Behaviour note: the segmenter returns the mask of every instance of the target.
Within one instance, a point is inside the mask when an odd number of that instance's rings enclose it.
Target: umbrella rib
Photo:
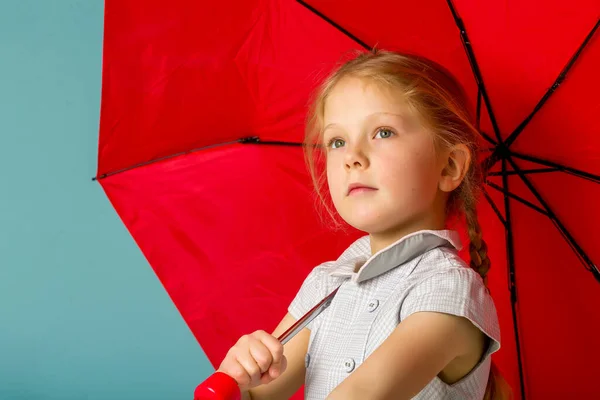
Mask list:
[[[192,153],[202,150],[210,149],[211,148],[240,143],[242,139],[238,140],[218,143],[197,148],[153,159],[135,164],[128,167],[117,170],[100,175],[92,178],[92,181],[100,180],[117,174],[158,162]]]
[[[489,142],[494,145],[497,145],[497,143],[494,139],[484,132],[478,129],[479,134],[485,139]]]
[[[480,128],[481,112],[481,107],[482,101],[481,91],[478,86],[477,98],[476,109],[476,128],[479,132]]]
[[[477,130],[483,138],[489,142],[494,145],[497,145],[497,142],[487,134],[480,129],[481,113],[482,98],[481,94],[481,90],[478,88],[477,96],[476,113],[476,120],[475,124]]]
[[[588,44],[596,31],[600,25],[600,19],[599,19],[582,43],[558,76],[555,81],[538,103],[533,110],[515,129],[504,142],[507,147],[511,145],[523,131],[524,129],[533,118],[536,113],[540,110],[550,97],[563,82],[567,74],[581,54],[584,49]]]
[[[558,168],[542,168],[538,169],[532,169],[523,170],[521,171],[525,174],[529,174],[544,173],[560,171]],[[518,175],[518,173],[514,171],[505,171],[507,172],[500,171],[502,172],[492,172],[488,173],[488,176],[502,176],[506,174],[507,175]]]
[[[345,35],[354,41],[362,47],[367,50],[371,50],[371,47],[357,37],[325,15],[304,1],[302,0],[295,0],[300,4],[324,20],[337,29]]]
[[[600,271],[587,254],[561,222],[529,180],[522,172],[518,166],[512,158],[511,156],[506,159],[511,163],[513,169],[519,173],[519,176],[531,192],[546,211],[548,216],[571,247],[575,252],[586,269],[592,273],[597,281],[600,283]]]
[[[185,155],[199,151],[228,145],[239,144],[250,144],[273,145],[284,146],[301,147],[305,145],[300,142],[269,141],[261,141],[259,137],[255,136],[250,137],[245,137],[234,141],[230,141],[204,146],[162,157],[143,162],[124,168],[97,176],[92,178],[93,181],[104,179],[113,175],[117,174],[158,162]]]
[[[502,193],[506,196],[511,198],[523,204],[545,216],[549,217],[549,215],[546,211],[532,203],[515,194],[509,192],[505,189],[498,185],[492,182],[486,181],[485,183],[492,188]],[[507,175],[502,175],[503,177]]]
[[[585,179],[589,180],[595,183],[600,183],[600,175],[596,175],[591,173],[579,170],[574,168],[568,167],[558,163],[540,158],[511,151],[510,156],[532,162],[549,167],[554,168],[558,171],[570,174]]]
[[[492,199],[491,197],[485,189],[486,188],[482,188],[482,193],[483,191],[484,196],[488,202],[499,219],[505,227],[506,229],[507,225],[507,222],[502,215],[499,209]]]
[[[244,144],[270,145],[285,146],[300,147],[304,146],[304,143],[300,142],[273,141],[268,140],[264,141],[259,138],[261,137],[255,136],[250,137],[246,137],[239,140],[239,143]]]
[[[493,129],[499,143],[502,143],[500,132],[487,91],[486,91],[481,72],[475,58],[474,52],[470,41],[468,37],[466,29],[462,20],[459,16],[451,0],[446,0],[454,19],[455,23],[459,30],[462,43],[464,48],[478,87],[478,89],[481,93],[487,109]]]
[[[502,176],[504,188],[500,188],[504,194],[504,201],[506,220],[506,227],[505,231],[506,237],[506,247],[508,267],[508,278],[509,290],[511,297],[511,307],[517,357],[519,375],[521,399],[526,400],[525,387],[525,382],[523,370],[523,356],[521,350],[521,341],[519,331],[519,325],[517,315],[517,301],[516,272],[514,254],[514,243],[509,195],[509,183],[507,174]],[[507,172],[506,159],[502,159],[502,171]]]

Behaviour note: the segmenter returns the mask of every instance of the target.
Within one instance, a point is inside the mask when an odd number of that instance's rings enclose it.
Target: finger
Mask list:
[[[250,344],[249,350],[251,355],[254,359],[258,365],[262,374],[267,371],[273,362],[273,357],[269,348],[266,347],[262,341],[258,340],[253,340]]]
[[[222,371],[233,378],[238,384],[238,385],[242,391],[248,389],[251,383],[251,378],[244,367],[237,360],[233,359],[223,366]]]
[[[283,355],[284,350],[283,346],[279,340],[273,336],[263,331],[257,331],[257,337],[269,350],[271,354],[272,359],[272,363],[279,363]]]
[[[249,348],[243,353],[238,355],[236,360],[244,369],[248,375],[250,379],[249,386],[252,387],[256,386],[260,382],[260,378],[262,374],[260,367],[254,359],[250,352]]]
[[[275,379],[280,376],[284,373],[287,367],[287,359],[284,355],[280,362],[276,364],[275,363],[271,365],[271,366],[267,372],[269,376],[273,379]]]
[[[276,378],[271,377],[269,373],[269,371],[268,371],[264,373],[263,373],[260,379],[260,383],[264,385],[268,384],[274,380]]]

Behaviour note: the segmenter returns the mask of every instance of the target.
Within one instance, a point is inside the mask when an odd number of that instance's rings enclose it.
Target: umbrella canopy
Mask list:
[[[600,38],[598,33],[600,6],[598,0],[493,2],[451,1],[329,1],[255,0],[210,2],[118,0],[106,2],[103,78],[98,172],[96,177],[213,365],[218,365],[228,349],[240,336],[257,329],[273,330],[305,277],[316,264],[333,259],[362,232],[334,232],[319,220],[301,146],[308,98],[320,80],[351,50],[376,47],[422,55],[444,65],[457,77],[470,98],[473,111],[489,151],[481,156],[488,173],[485,194],[478,211],[492,262],[489,284],[499,311],[504,348],[493,357],[519,398],[556,398],[589,397],[595,392],[600,348],[593,345],[600,325],[600,275],[594,263],[600,263],[600,138],[600,98]]]

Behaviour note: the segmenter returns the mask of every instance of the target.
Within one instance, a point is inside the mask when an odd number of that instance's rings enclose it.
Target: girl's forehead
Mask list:
[[[324,102],[323,117],[323,128],[335,126],[357,126],[368,122],[373,119],[388,118],[402,119],[405,124],[416,117],[407,103],[401,90],[372,80],[349,77],[341,80],[334,86]]]
[[[400,114],[405,114],[410,110],[401,90],[369,79],[352,77],[345,77],[336,83],[325,100],[324,105],[324,115],[325,119],[341,114],[371,114],[375,113]]]

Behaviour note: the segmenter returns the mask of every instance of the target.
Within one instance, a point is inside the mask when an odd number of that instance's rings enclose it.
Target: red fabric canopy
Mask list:
[[[594,345],[600,325],[600,284],[588,270],[592,262],[600,263],[600,123],[597,116],[600,111],[600,39],[597,31],[600,9],[598,0],[493,2],[452,1],[311,1],[307,4],[289,0],[196,2],[123,0],[106,2],[104,57],[98,176],[99,182],[214,366],[241,335],[260,329],[271,331],[282,317],[306,274],[317,264],[335,258],[360,232],[332,232],[319,221],[301,147],[268,142],[301,142],[309,94],[337,61],[364,45],[425,55],[449,68],[463,84],[475,109],[480,102],[481,128],[490,143],[493,165],[479,213],[493,266],[488,279],[500,316],[504,347],[493,357],[519,398],[591,398],[598,395],[596,381],[600,348]],[[241,138],[259,137],[262,144],[240,142]],[[549,96],[535,114],[531,114],[544,96]],[[509,253],[514,250],[514,263],[506,262]]]

